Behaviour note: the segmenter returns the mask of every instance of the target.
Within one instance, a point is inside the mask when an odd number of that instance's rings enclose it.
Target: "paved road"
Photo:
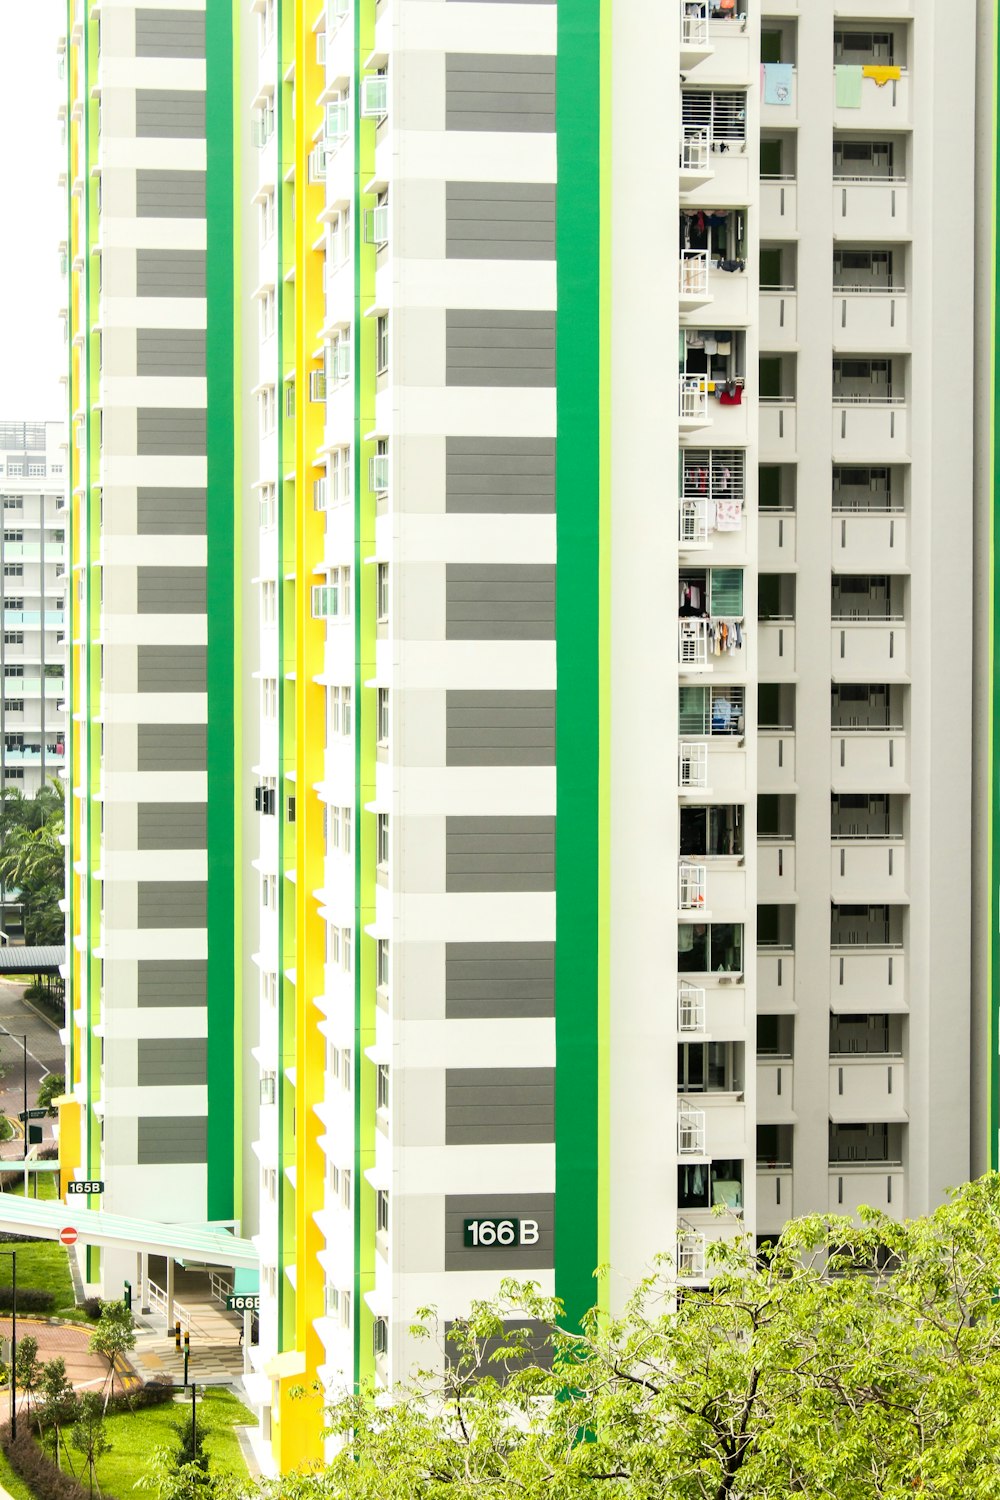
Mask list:
[[[0,1063],[6,1071],[0,1082],[0,1111],[15,1120],[23,1108],[24,1055],[21,1035],[27,1036],[27,1088],[29,1109],[34,1105],[42,1078],[50,1071],[62,1073],[64,1069],[64,1052],[56,1029],[44,1020],[23,1001],[23,985],[0,979]],[[18,1139],[0,1143],[0,1159],[21,1159],[24,1144]],[[42,1120],[45,1144],[52,1140],[54,1120]]]

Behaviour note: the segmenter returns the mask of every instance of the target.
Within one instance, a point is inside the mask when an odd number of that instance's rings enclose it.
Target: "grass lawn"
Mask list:
[[[102,1494],[125,1500],[135,1500],[134,1484],[143,1472],[155,1447],[179,1447],[178,1428],[190,1421],[190,1405],[171,1402],[164,1405],[108,1417],[106,1432],[112,1446],[97,1464],[97,1476]],[[253,1425],[254,1417],[228,1390],[209,1387],[197,1405],[198,1430],[205,1434],[205,1450],[209,1457],[211,1470],[216,1473],[229,1472],[239,1479],[247,1479],[248,1473],[233,1427],[240,1425]]]
[[[12,1469],[5,1455],[0,1451],[0,1485],[16,1500],[35,1500],[33,1493],[19,1476]]]
[[[84,1311],[76,1306],[67,1250],[56,1240],[40,1240],[11,1246],[17,1252],[17,1270],[19,1286],[51,1291],[56,1299],[52,1315],[82,1321],[89,1321]],[[55,1173],[39,1174],[38,1192],[39,1200],[55,1200]],[[11,1281],[11,1261],[9,1255],[0,1255],[0,1286],[9,1286]],[[23,1196],[23,1182],[8,1191],[17,1196]]]

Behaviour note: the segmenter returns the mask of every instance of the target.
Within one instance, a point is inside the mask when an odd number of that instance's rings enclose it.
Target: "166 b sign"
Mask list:
[[[465,1247],[518,1247],[538,1244],[539,1238],[539,1229],[537,1221],[529,1219],[497,1218],[463,1220],[464,1242]]]

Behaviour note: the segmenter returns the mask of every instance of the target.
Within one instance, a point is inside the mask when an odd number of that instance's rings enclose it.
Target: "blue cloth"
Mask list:
[[[794,69],[792,64],[778,63],[769,63],[764,65],[764,104],[790,106],[792,102],[792,93]]]

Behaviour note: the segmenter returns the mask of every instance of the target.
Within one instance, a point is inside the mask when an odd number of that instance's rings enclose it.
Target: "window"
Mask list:
[[[389,472],[388,439],[378,439],[376,443],[376,454],[369,459],[369,489],[376,494],[385,494],[389,488]]]
[[[4,631],[3,641],[5,646],[22,646],[24,643],[24,633],[20,631]]]
[[[350,449],[345,447],[332,450],[329,456],[328,465],[329,503],[334,506],[349,501],[351,493]]]
[[[275,29],[275,12],[276,0],[264,0],[264,4],[259,13],[258,22],[260,51],[264,49],[273,38]]]
[[[261,1074],[260,1085],[260,1103],[265,1104],[274,1104],[276,1100],[276,1074],[272,1071],[266,1071]]]
[[[388,746],[390,732],[389,689],[380,687],[377,691],[377,741],[380,746]]]
[[[263,908],[273,911],[277,911],[278,905],[278,889],[276,873],[264,873],[261,877],[261,903]]]
[[[261,107],[254,111],[251,121],[251,133],[252,143],[259,148],[263,148],[273,136],[275,128],[275,108],[273,98],[269,98]]]
[[[276,814],[277,778],[268,776],[263,778],[255,790],[255,808],[259,813],[272,816]]]
[[[389,320],[387,314],[381,314],[377,316],[376,335],[376,369],[378,374],[386,373],[388,369],[389,353]]]
[[[275,624],[277,619],[277,584],[275,580],[263,580],[260,586],[261,592],[261,617],[263,625],[270,626]]]
[[[388,623],[389,613],[389,565],[385,563],[378,563],[376,570],[376,611],[378,623]]]
[[[696,922],[678,924],[678,971],[684,973],[731,973],[738,974],[743,972],[743,925],[739,923],[712,923]]]
[[[46,473],[46,468],[45,463],[29,462],[27,470],[28,472],[28,477],[35,477],[33,478],[45,477]]]
[[[17,563],[5,563],[3,567],[3,577],[22,578],[24,575],[24,571],[23,564]]]
[[[286,383],[285,388],[285,417],[289,419],[294,418],[295,414],[295,384],[293,379],[289,379]]]
[[[261,244],[265,243],[273,237],[276,229],[276,193],[270,189],[261,200],[259,205],[260,213],[260,234]]]
[[[377,834],[376,847],[376,856],[378,866],[384,869],[388,867],[390,846],[389,815],[385,813],[378,813],[376,821],[376,830]]]
[[[350,973],[352,968],[352,938],[353,936],[351,928],[344,928],[342,931],[342,966],[345,971]]]
[[[272,1203],[276,1202],[277,1196],[277,1173],[275,1168],[264,1168],[262,1171],[262,1190],[267,1199]]]
[[[744,142],[746,138],[747,96],[744,91],[704,90],[684,89],[682,93],[682,116],[685,135],[702,130],[713,146],[720,142]]]
[[[276,389],[272,384],[264,387],[259,394],[260,429],[263,434],[274,432],[276,423],[277,402]]]
[[[265,1264],[262,1268],[262,1277],[267,1294],[272,1297],[276,1296],[277,1290],[277,1270],[275,1266]]]
[[[260,336],[263,341],[270,338],[276,331],[277,297],[274,288],[267,288],[259,298],[259,310]]]
[[[389,939],[378,939],[376,946],[376,986],[381,989],[388,989],[390,977],[390,956]]]
[[[24,477],[24,462],[11,460],[8,463],[8,475],[12,477]]]
[[[12,714],[24,712],[24,700],[20,699],[8,699],[6,702],[6,708],[7,712]]]
[[[261,484],[259,494],[259,523],[262,530],[272,529],[276,524],[276,486],[272,484]]]
[[[344,1167],[341,1171],[341,1189],[340,1194],[342,1206],[350,1211],[352,1200],[352,1174],[350,1169]],[[349,1065],[343,1075],[344,1088],[350,1089],[351,1084],[351,1077]],[[351,1054],[349,1049],[345,1049],[344,1054],[345,1061],[349,1064]]]
[[[326,346],[324,367],[328,383],[344,382],[349,378],[351,367],[351,349],[349,333],[345,331],[340,333]]]
[[[351,218],[349,208],[344,208],[334,216],[330,226],[328,250],[328,269],[335,272],[350,259],[351,249]]]
[[[23,511],[24,505],[24,497],[21,495],[7,495],[3,497],[2,505],[4,510]]]
[[[378,1064],[376,1072],[376,1107],[378,1112],[386,1112],[389,1108],[389,1068],[387,1064]]]
[[[273,971],[261,971],[260,984],[260,991],[262,1004],[269,1008],[273,1008],[277,1002],[277,974]]]
[[[332,966],[340,964],[341,956],[341,929],[333,924],[327,926],[327,939],[326,950],[327,964]]]
[[[343,92],[326,105],[325,130],[326,140],[337,150],[349,132],[349,96]]]
[[[388,1329],[387,1320],[383,1317],[378,1317],[373,1320],[373,1353],[376,1358],[385,1357],[388,1347]]]
[[[389,1228],[389,1192],[384,1189],[378,1189],[376,1196],[376,1228],[378,1233],[387,1233]]]
[[[329,569],[329,584],[314,586],[312,590],[312,614],[314,618],[345,618],[350,615],[351,595],[350,583],[351,579],[351,571],[349,567]]]
[[[24,539],[24,533],[20,530],[9,530],[5,528],[3,532],[3,537],[4,543],[21,543]]]
[[[342,687],[341,692],[341,731],[343,735],[350,736],[352,732],[352,718],[351,687]]]
[[[261,708],[262,718],[272,719],[277,717],[278,709],[278,686],[276,678],[261,678]]]

